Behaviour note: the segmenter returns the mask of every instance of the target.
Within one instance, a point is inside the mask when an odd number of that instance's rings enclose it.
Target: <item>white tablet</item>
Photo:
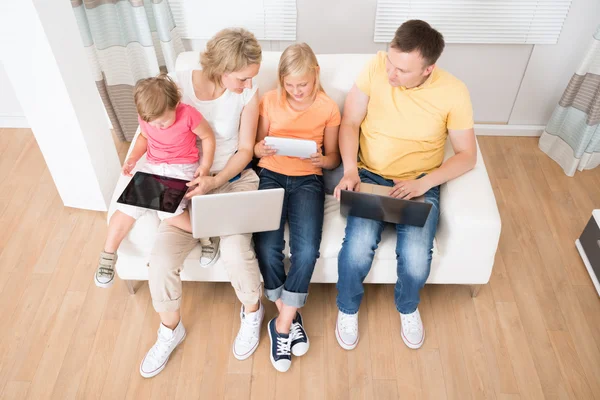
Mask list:
[[[310,158],[311,155],[317,152],[317,145],[315,141],[310,140],[294,139],[266,136],[265,141],[266,145],[271,146],[272,148],[277,150],[277,155],[304,158]]]

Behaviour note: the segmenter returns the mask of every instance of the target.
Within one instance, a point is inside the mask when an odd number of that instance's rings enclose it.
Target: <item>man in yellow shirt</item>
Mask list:
[[[420,291],[429,276],[434,238],[439,216],[439,185],[460,176],[474,167],[477,155],[470,95],[464,83],[435,65],[444,48],[444,37],[424,21],[410,20],[399,26],[387,52],[380,52],[366,65],[346,98],[339,139],[344,168],[344,176],[336,188],[335,195],[339,198],[341,190],[358,190],[361,182],[390,186],[390,196],[407,199],[424,195],[425,201],[433,205],[424,228],[397,224],[397,281],[395,289],[395,305],[400,314],[402,339],[409,348],[420,348],[424,340],[424,329],[418,309]],[[363,282],[370,270],[385,222],[348,216],[346,234],[338,259],[337,305],[339,310],[335,333],[339,344],[348,351],[358,344],[358,311],[364,293]],[[442,164],[445,144],[447,137],[453,146],[455,155]]]

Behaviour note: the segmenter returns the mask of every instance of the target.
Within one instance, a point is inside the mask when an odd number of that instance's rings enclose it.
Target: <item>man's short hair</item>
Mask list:
[[[407,53],[414,51],[419,51],[427,66],[435,64],[439,58],[445,46],[443,35],[432,27],[427,22],[420,20],[410,20],[403,23],[396,31],[390,46],[395,49]]]

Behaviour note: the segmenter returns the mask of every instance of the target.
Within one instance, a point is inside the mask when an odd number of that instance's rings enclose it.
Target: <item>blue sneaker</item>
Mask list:
[[[292,323],[290,331],[290,336],[292,339],[291,346],[291,350],[294,356],[302,356],[306,354],[309,348],[310,344],[309,339],[303,325],[303,320],[301,315],[298,311]]]
[[[272,363],[276,370],[280,372],[285,372],[291,367],[291,355],[290,351],[291,341],[290,335],[281,334],[276,331],[275,317],[269,321],[268,330],[271,345],[270,358]]]

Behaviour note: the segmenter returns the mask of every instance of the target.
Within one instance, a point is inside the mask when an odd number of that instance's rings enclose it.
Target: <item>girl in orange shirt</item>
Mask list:
[[[338,131],[340,123],[340,114],[337,104],[327,96],[320,84],[318,63],[315,54],[309,46],[303,43],[290,46],[283,53],[278,66],[279,82],[278,89],[266,93],[261,102],[257,141],[254,151],[259,161],[260,189],[284,188],[285,192],[280,228],[275,231],[258,233],[254,235],[256,253],[263,278],[266,297],[277,304],[279,315],[268,323],[269,336],[271,340],[271,361],[277,370],[283,372],[288,370],[291,364],[291,353],[295,356],[302,356],[308,351],[309,341],[298,309],[304,306],[308,293],[308,288],[319,254],[324,212],[324,188],[322,168],[333,169],[339,165]],[[264,140],[266,136],[311,140],[317,142],[317,152],[307,159],[277,155],[275,150],[266,145]],[[291,257],[291,266],[287,276],[284,269],[284,228],[287,221],[289,225]]]

